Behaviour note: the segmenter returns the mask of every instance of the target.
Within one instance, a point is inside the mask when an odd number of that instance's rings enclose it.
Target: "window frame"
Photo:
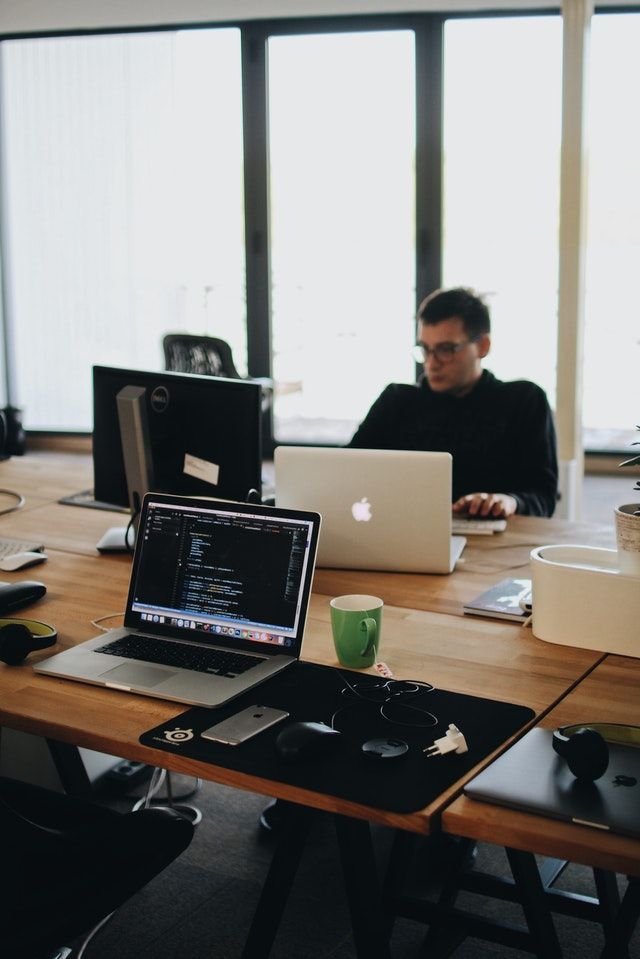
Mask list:
[[[244,147],[247,340],[249,375],[269,377],[272,373],[269,238],[266,56],[270,36],[400,29],[414,31],[416,48],[416,100],[415,269],[417,302],[423,291],[437,288],[441,282],[442,252],[442,160],[444,23],[449,20],[562,15],[560,6],[533,9],[444,11],[397,14],[338,15],[275,19],[188,21],[178,23],[97,28],[21,31],[0,34],[0,60],[3,41],[63,37],[184,31],[188,30],[237,28],[241,36],[242,108]],[[11,254],[2,217],[2,204],[0,208],[0,253],[1,287],[0,346],[7,397],[11,402],[12,364],[11,318],[7,308],[8,266]],[[640,4],[594,8],[593,15],[640,13]],[[273,448],[273,423],[270,415],[265,423],[265,453],[269,456]],[[0,154],[0,191],[4,191],[3,164]],[[68,435],[77,432],[60,430],[49,434]]]

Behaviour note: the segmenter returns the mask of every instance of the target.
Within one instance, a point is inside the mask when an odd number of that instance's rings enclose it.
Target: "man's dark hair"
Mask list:
[[[451,318],[458,318],[462,320],[465,331],[470,338],[478,337],[490,331],[490,316],[488,308],[481,298],[469,289],[459,287],[446,290],[437,290],[426,297],[419,306],[418,313],[418,318],[423,324],[432,325]]]

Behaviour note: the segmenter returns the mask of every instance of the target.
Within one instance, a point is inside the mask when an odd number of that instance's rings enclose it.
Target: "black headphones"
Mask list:
[[[640,726],[610,723],[596,723],[592,724],[575,724],[562,727],[553,731],[553,748],[566,762],[569,769],[578,780],[592,782],[603,776],[609,764],[609,751],[607,743],[615,743],[625,745],[640,746]]]
[[[19,665],[27,656],[30,652],[46,648],[54,645],[57,639],[57,631],[54,627],[38,621],[25,619],[10,619],[0,618],[0,660],[8,665]]]
[[[12,406],[8,405],[4,408],[0,409],[0,458],[5,459],[13,455],[19,455],[25,452],[25,433],[20,420],[20,410]]]

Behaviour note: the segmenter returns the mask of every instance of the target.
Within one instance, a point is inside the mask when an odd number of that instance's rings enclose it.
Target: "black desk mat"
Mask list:
[[[432,801],[535,716],[531,708],[437,689],[397,697],[405,704],[432,712],[438,720],[436,727],[420,728],[389,721],[380,715],[380,703],[363,702],[347,690],[345,678],[364,692],[385,681],[379,677],[300,661],[264,683],[217,709],[193,708],[143,734],[139,741],[145,745],[255,776],[304,788],[380,809],[403,813],[419,811]],[[343,734],[337,749],[329,755],[292,764],[283,762],[275,753],[274,744],[279,733],[291,720],[318,721],[329,724],[338,709],[334,724]],[[238,746],[229,746],[202,739],[201,731],[249,706],[256,704],[284,709],[291,717]],[[421,750],[446,733],[449,723],[454,723],[464,733],[469,749],[468,753],[427,758]],[[361,753],[362,742],[379,737],[392,737],[406,741],[410,748],[403,757],[381,760]],[[388,711],[396,718],[428,722],[429,717],[394,705]]]

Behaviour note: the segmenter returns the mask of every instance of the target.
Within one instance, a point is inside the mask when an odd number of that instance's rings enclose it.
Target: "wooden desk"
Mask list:
[[[451,833],[545,855],[560,857],[589,866],[640,876],[640,841],[550,819],[480,802],[461,796],[444,811],[442,818],[443,829]],[[640,659],[609,655],[551,711],[542,718],[540,725],[550,729],[577,722],[620,722],[640,725]]]
[[[22,494],[29,502],[32,498],[40,502],[54,502],[59,498],[91,487],[93,483],[93,472],[91,456],[85,453],[34,451],[21,456],[15,456],[0,463],[0,486],[13,489]]]
[[[529,705],[539,715],[552,706],[603,656],[596,652],[542,643],[516,624],[462,615],[462,603],[500,576],[521,571],[533,544],[581,537],[590,542],[605,542],[611,531],[553,521],[521,517],[503,537],[479,537],[467,547],[469,554],[466,565],[449,577],[317,570],[303,649],[304,659],[336,665],[329,620],[328,596],[350,590],[378,593],[386,600],[381,655],[397,677],[425,679],[444,689]],[[239,776],[220,769],[139,746],[139,734],[181,711],[175,704],[37,675],[26,665],[19,668],[0,667],[0,723],[102,751],[323,808],[336,810],[336,799]],[[124,610],[130,567],[128,555],[99,556],[95,551],[96,523],[107,526],[119,516],[51,502],[1,518],[0,531],[12,536],[38,531],[49,547],[50,560],[42,566],[4,577],[41,580],[49,587],[45,599],[26,612],[57,625],[62,648],[96,634],[90,620]],[[90,461],[86,455],[37,453],[3,463],[7,482],[26,490],[46,488],[52,498],[81,488],[90,477]],[[461,783],[421,813],[402,817],[366,807],[349,806],[348,814],[416,831],[428,832],[433,818],[461,787]],[[50,461],[52,481],[44,482]]]
[[[462,616],[462,603],[502,577],[525,574],[531,547],[550,542],[583,542],[599,545],[612,545],[612,531],[607,528],[579,527],[556,521],[516,518],[502,537],[471,539],[459,569],[451,577],[317,570],[303,650],[304,659],[335,665],[329,622],[328,597],[349,591],[380,594],[386,602],[381,654],[397,677],[424,679],[447,689],[530,705],[540,717],[604,657],[596,652],[543,643],[516,624]],[[413,832],[428,833],[444,808],[462,790],[463,779],[421,812],[408,815],[394,814],[141,746],[138,736],[181,712],[180,705],[34,674],[29,665],[11,668],[0,665],[0,724],[229,785],[335,813],[342,823],[366,820]],[[46,543],[51,557],[47,564],[9,577],[41,580],[49,587],[45,599],[24,613],[56,624],[62,648],[96,634],[90,620],[124,610],[130,567],[129,556],[98,556],[93,545],[104,529],[119,522],[119,515],[58,505],[53,499],[90,485],[87,457],[53,458],[50,480],[45,453],[3,463],[3,482],[36,496],[47,491],[31,509],[1,517],[0,535],[37,537]],[[369,933],[358,953],[365,956],[372,940]]]
[[[97,556],[96,543],[110,526],[126,526],[129,514],[57,504],[59,498],[91,488],[93,481],[91,457],[84,453],[65,453],[33,452],[21,457],[14,457],[0,464],[0,485],[22,494],[26,501],[22,509],[0,516],[0,537],[4,536],[44,543],[46,550],[57,549],[92,556]],[[0,496],[0,510],[4,504]]]
[[[20,667],[0,666],[0,724],[53,739],[144,762],[265,795],[287,799],[301,807],[325,810],[335,815],[351,907],[357,952],[361,959],[388,959],[386,941],[369,911],[376,900],[375,869],[367,825],[371,821],[407,832],[429,833],[445,805],[459,793],[464,781],[459,781],[420,812],[405,815],[388,812],[141,746],[138,736],[182,711],[178,704],[38,675],[26,664]],[[385,609],[384,656],[397,675],[424,678],[446,688],[530,704],[538,714],[562,696],[565,690],[597,660],[597,653],[543,644],[517,625],[390,606]],[[131,560],[126,556],[87,556],[53,551],[48,563],[34,570],[49,589],[44,599],[25,612],[58,626],[61,647],[67,647],[94,634],[91,619],[124,610]],[[272,940],[276,930],[273,890],[277,890],[281,907],[294,878],[296,861],[285,849],[301,850],[309,815],[305,818],[294,817],[284,833],[257,908],[244,959],[266,956],[264,943]],[[335,665],[327,596],[313,594],[305,640],[305,658]],[[358,906],[357,889],[367,888],[369,898]],[[28,570],[15,577],[30,578]]]
[[[382,653],[397,677],[425,679],[442,688],[529,705],[538,715],[557,701],[601,656],[595,652],[543,644],[527,630],[513,624],[390,606],[385,609]],[[180,713],[180,705],[34,674],[28,664],[18,668],[0,666],[0,723],[111,754],[139,760],[258,792],[299,801],[319,808],[342,811],[360,818],[427,833],[432,819],[461,786],[442,796],[425,810],[407,817],[343,803],[324,795],[295,790],[284,785],[250,779],[228,771],[139,746],[138,738],[144,731]],[[124,611],[130,568],[129,556],[86,556],[52,550],[47,564],[12,575],[14,579],[39,579],[49,587],[46,597],[24,613],[57,625],[61,649],[96,634],[90,620]],[[304,645],[304,659],[336,665],[330,627],[328,596],[312,595]],[[108,625],[119,625],[117,617]]]
[[[23,510],[0,517],[0,536],[4,536],[36,541],[43,543],[48,554],[52,549],[93,557],[99,556],[95,545],[110,527],[126,527],[129,520],[129,514],[60,504],[56,502],[50,503],[32,501],[32,508]]]
[[[513,575],[527,575],[530,550],[536,546],[552,543],[577,543],[605,547],[615,547],[614,525],[579,524],[560,520],[517,516],[510,519],[507,531],[494,537],[480,536],[470,537],[453,576],[425,576],[418,574],[395,574],[342,570],[316,569],[314,588],[316,592],[332,596],[348,593],[365,592],[384,595],[385,601],[394,605],[459,614],[463,603],[501,578]],[[89,453],[56,453],[37,451],[0,463],[0,485],[16,490],[27,498],[26,508],[0,517],[0,536],[43,539],[48,549],[57,549],[96,556],[95,543],[110,526],[123,525],[125,514],[57,504],[59,498],[91,487],[93,482],[92,462]],[[31,512],[35,507],[50,506],[46,511]]]
[[[581,544],[612,548],[616,546],[613,526],[573,523],[567,521],[535,517],[515,516],[509,520],[508,528],[504,533],[491,536],[470,536],[453,575],[427,576],[418,574],[365,572],[356,570],[317,569],[314,584],[315,591],[334,596],[349,593],[369,593],[382,596],[388,603],[419,609],[428,609],[460,616],[462,604],[502,579],[510,576],[525,577],[529,575],[529,555],[533,547],[550,544]]]
[[[557,941],[550,915],[551,897],[543,894],[532,861],[532,854],[561,858],[594,868],[600,902],[597,914],[605,929],[608,957],[627,955],[626,945],[636,923],[640,906],[640,840],[501,807],[460,796],[442,814],[442,829],[456,835],[503,845],[507,848],[516,878],[527,909],[530,929],[545,943],[544,955],[558,955]],[[551,711],[544,716],[540,725],[551,728],[582,721],[640,723],[640,660],[616,656],[608,656]],[[621,904],[610,873],[621,873],[634,878],[630,881]]]

